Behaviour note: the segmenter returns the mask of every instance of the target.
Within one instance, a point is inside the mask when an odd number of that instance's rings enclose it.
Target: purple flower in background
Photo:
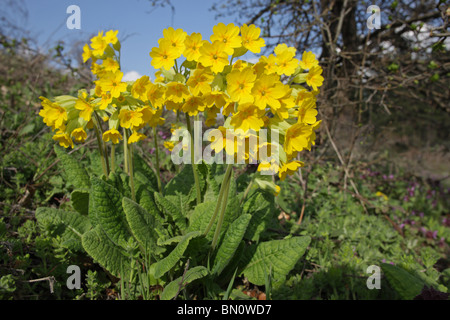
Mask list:
[[[422,212],[418,215],[422,218],[424,217],[424,213]]]
[[[152,148],[150,151],[151,156],[155,151],[155,148]]]
[[[390,174],[389,177],[390,180],[393,180],[394,179],[394,175],[392,174]]]
[[[404,225],[406,224],[402,223],[399,225],[400,229],[402,229],[406,226]]]

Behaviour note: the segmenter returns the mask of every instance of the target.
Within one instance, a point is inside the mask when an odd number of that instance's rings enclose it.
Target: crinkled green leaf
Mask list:
[[[199,232],[191,232],[186,234],[183,238],[169,255],[163,259],[155,263],[154,267],[155,273],[155,278],[157,279],[161,277],[171,269],[179,262],[188,246],[191,239],[199,236],[202,234]]]
[[[153,170],[148,164],[138,153],[133,153],[133,163],[134,167],[133,169],[134,173],[134,177],[142,183],[145,184],[154,191],[158,190],[157,178],[156,174]]]
[[[169,216],[172,218],[175,223],[181,230],[185,229],[187,225],[187,221],[186,219],[181,212],[179,207],[173,204],[173,203],[157,192],[155,192],[154,195],[155,201],[160,210],[164,212]]]
[[[89,193],[88,191],[80,190],[73,190],[70,197],[72,206],[74,209],[83,215],[88,215],[89,209]]]
[[[141,244],[145,249],[150,251],[153,256],[157,256],[165,250],[157,245],[158,233],[154,230],[163,228],[157,220],[150,214],[138,204],[132,200],[128,198],[123,198],[122,204],[127,220],[132,232],[135,237]]]
[[[92,186],[91,190],[93,197],[93,209],[97,222],[112,241],[118,244],[126,244],[131,235],[129,232],[129,227],[126,220],[125,214],[122,207],[122,196],[119,191],[108,183],[94,176],[91,181]]]
[[[56,234],[60,236],[63,246],[76,251],[82,250],[81,241],[81,236],[90,229],[91,225],[88,217],[82,215],[76,212],[68,212],[63,210],[52,208],[46,208],[42,207],[37,209],[35,214],[38,222],[43,227],[47,226],[55,229]]]
[[[270,222],[270,217],[274,215],[275,209],[273,200],[273,196],[267,192],[260,190],[258,190],[249,197],[244,203],[243,208],[243,213],[248,213],[252,215],[252,218],[246,233],[244,238],[250,240],[257,242],[259,239],[262,232],[266,230]]]
[[[226,232],[222,242],[219,247],[216,255],[214,261],[213,273],[220,274],[230,261],[233,257],[242,240],[247,228],[251,218],[251,214],[244,214],[239,217],[231,224]]]
[[[102,230],[100,226],[85,233],[82,238],[82,244],[87,253],[97,262],[112,274],[117,277],[129,275],[130,270],[130,257],[124,249],[116,243],[112,241],[110,237]],[[121,270],[123,270],[123,274],[121,276]]]
[[[83,190],[89,190],[90,184],[90,179],[88,174],[84,167],[79,160],[72,155],[67,154],[61,147],[55,146],[54,150],[59,160],[60,160],[59,165],[63,168],[64,173],[67,177],[66,181],[69,185],[73,185],[76,189]]]
[[[188,270],[185,275],[178,278],[166,285],[160,297],[161,300],[168,300],[173,299],[176,295],[180,291],[184,288],[189,284],[198,279],[205,277],[209,274],[208,270],[202,266],[198,266]]]
[[[287,275],[294,267],[297,262],[305,252],[311,240],[311,238],[307,236],[296,237],[280,240],[275,240],[259,243],[253,255],[243,271],[244,276],[247,277],[250,282],[256,285],[265,285],[265,275],[271,275],[272,283],[275,285],[282,283]]]

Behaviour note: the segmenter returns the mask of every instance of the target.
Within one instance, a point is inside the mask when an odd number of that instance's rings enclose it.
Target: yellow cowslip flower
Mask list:
[[[306,84],[310,86],[316,91],[318,87],[322,86],[324,79],[321,75],[323,70],[319,65],[312,67],[309,71],[307,76],[306,77]]]
[[[308,52],[304,51],[302,55],[302,59],[299,63],[300,67],[305,70],[308,70],[317,65],[318,65],[318,60],[316,60],[315,55],[310,51]]]
[[[264,63],[264,72],[267,74],[277,73],[278,71],[277,58],[272,54],[271,53],[268,57],[262,56],[261,55],[260,62]]]
[[[105,51],[108,46],[108,42],[105,39],[103,35],[103,31],[100,31],[97,36],[93,37],[91,40],[91,46],[93,50],[92,51],[93,56],[98,57],[104,56],[103,55]]]
[[[220,152],[225,149],[225,152],[230,155],[236,154],[238,148],[243,148],[245,140],[240,138],[240,135],[232,130],[228,129],[228,131],[224,126],[219,126],[219,128],[213,129],[209,132],[208,141],[212,142],[210,145],[211,149],[215,151],[216,154]],[[220,136],[221,134],[221,139],[215,140],[215,136]],[[218,134],[220,131],[220,135]]]
[[[211,67],[211,70],[215,73],[222,72],[225,66],[228,65],[228,56],[225,50],[225,43],[218,41],[214,41],[216,42],[212,43],[207,42],[200,48],[200,52],[201,56],[199,57],[198,62],[202,64],[205,67]]]
[[[283,54],[287,52],[289,52],[289,54],[292,58],[295,57],[296,53],[296,48],[292,47],[288,47],[284,42],[283,44],[279,44],[275,47],[274,52],[276,56],[282,55]]]
[[[123,72],[119,71],[115,72],[116,73],[109,72],[102,76],[97,83],[101,86],[102,91],[108,91],[111,93],[111,97],[114,98],[118,98],[123,91],[124,93],[127,89],[127,83],[121,81],[123,77]]]
[[[184,102],[181,102],[177,103],[170,100],[166,100],[165,104],[165,108],[166,106],[167,110],[172,110],[176,115],[177,111],[180,111],[184,104]]]
[[[175,103],[181,103],[186,99],[190,97],[190,94],[188,89],[186,85],[182,83],[174,82],[169,82],[171,83],[167,84],[165,95],[167,100],[169,100]]]
[[[101,98],[97,105],[98,106],[100,110],[104,110],[111,104],[113,99],[110,93],[111,92],[104,91],[103,92],[101,88],[98,84],[95,88],[95,94],[96,96]]]
[[[256,75],[249,66],[241,71],[238,70],[234,70],[229,73],[226,78],[227,80],[227,91],[230,97],[231,101],[237,102],[242,104],[249,102],[251,103],[255,100],[251,92],[254,85],[256,79]]]
[[[206,117],[205,124],[207,127],[211,127],[215,126],[217,119],[217,114],[221,113],[220,112],[220,108],[217,108],[214,104],[214,106],[211,107],[210,105],[206,111]]]
[[[175,50],[176,54],[176,58],[175,59],[180,57],[184,51],[185,49],[185,42],[187,35],[187,33],[181,29],[176,29],[176,30],[172,27],[167,28],[169,29],[163,29],[163,36],[165,37],[159,40],[159,42],[160,46],[162,42],[167,41],[171,47]]]
[[[281,99],[285,94],[284,88],[282,84],[279,80],[279,76],[275,74],[268,75],[262,74],[255,83],[251,91],[254,98],[254,104],[262,110],[264,110],[267,106],[271,106],[275,109],[279,109],[281,105],[278,99]]]
[[[262,47],[265,47],[265,40],[261,38],[259,38],[261,31],[260,27],[259,29],[254,25],[247,26],[247,24],[243,24],[240,29],[241,31],[242,46],[250,51],[254,53],[260,53]]]
[[[198,112],[202,112],[204,111],[206,106],[203,98],[199,96],[189,96],[191,97],[187,98],[181,109],[185,114],[186,112],[189,116],[193,116],[198,114]]]
[[[279,176],[281,181],[285,180],[286,176],[289,175],[293,175],[298,169],[299,168],[304,166],[304,163],[300,161],[296,160],[285,164],[279,169]]]
[[[210,40],[213,44],[216,40],[224,44],[223,51],[228,55],[232,55],[235,48],[241,47],[242,43],[241,37],[239,35],[240,30],[238,26],[235,26],[232,22],[227,25],[220,23],[213,27],[213,33],[210,38]]]
[[[53,102],[46,98],[41,96],[40,99],[42,100],[41,104],[44,108],[40,110],[39,114],[43,119],[43,121],[47,126],[52,127],[52,130],[58,129],[63,130],[65,129],[65,123],[68,119],[68,116],[66,110],[56,103]]]
[[[274,174],[278,172],[279,172],[280,167],[279,166],[279,162],[274,158],[269,161],[271,162],[265,161],[261,161],[258,166],[257,171],[262,173],[263,174]]]
[[[115,30],[111,30],[107,31],[104,37],[105,41],[109,44],[115,45],[118,41],[117,34],[118,34],[118,30],[114,31]]]
[[[246,103],[244,104],[240,104],[237,109],[236,113],[232,115],[231,121],[230,123],[236,130],[240,129],[246,132],[251,129],[255,131],[259,131],[264,125],[264,121],[261,119],[264,115],[265,111],[261,109],[255,105],[251,103]]]
[[[306,125],[302,123],[296,123],[288,128],[286,132],[284,148],[287,155],[292,155],[296,152],[299,152],[303,150],[308,148],[309,144],[309,140],[311,136],[312,132],[311,126]]]
[[[111,129],[109,130],[104,132],[102,136],[102,137],[105,142],[112,141],[113,144],[118,144],[120,139],[121,141],[123,138],[119,131],[116,129]]]
[[[133,134],[128,138],[128,144],[136,143],[146,138],[148,138],[143,134],[135,131],[135,132],[131,133]]]
[[[74,146],[73,142],[69,135],[67,133],[60,131],[59,131],[53,136],[53,140],[58,141],[61,147],[68,148],[69,146],[73,148]]]
[[[79,116],[88,122],[91,120],[92,114],[94,111],[94,106],[90,104],[91,103],[87,100],[88,96],[86,92],[82,92],[81,97],[78,98],[75,104],[75,109],[80,110]]]
[[[381,192],[382,191],[377,191],[375,195],[378,197],[382,197],[385,201],[388,201],[388,196]]]
[[[211,91],[203,96],[207,108],[211,108],[214,106],[219,109],[220,109],[226,105],[229,99],[226,93],[221,91]]]
[[[72,131],[71,135],[77,143],[78,142],[84,142],[87,137],[87,133],[85,132],[83,128],[77,128]]]
[[[144,101],[147,99],[147,89],[149,81],[149,77],[147,76],[142,76],[142,77],[136,80],[131,89],[131,93],[134,98]]]
[[[120,126],[127,129],[132,128],[138,128],[144,123],[143,118],[143,114],[140,112],[133,110],[121,109],[118,117],[120,121]]]
[[[157,125],[161,125],[164,123],[165,119],[161,117],[163,110],[164,109],[155,109],[149,106],[144,106],[142,107],[137,109],[136,111],[142,113],[143,124],[139,127],[141,128],[145,124],[147,124],[152,127],[156,127]]]
[[[168,151],[172,151],[175,145],[174,141],[164,141],[163,146],[164,144],[164,146]]]
[[[211,84],[214,78],[214,76],[211,72],[209,67],[204,69],[195,69],[194,73],[191,75],[186,83],[190,90],[193,95],[196,96],[200,94],[206,94],[212,91]]]
[[[242,60],[237,60],[232,66],[232,70],[237,70],[241,71],[248,66],[247,62],[246,62]]]
[[[153,47],[149,55],[152,57],[151,65],[156,69],[162,69],[168,70],[172,68],[175,64],[175,60],[179,57],[178,53],[177,48],[173,47],[169,41],[161,41],[158,47]]]
[[[190,61],[198,61],[199,57],[201,56],[200,49],[206,41],[202,40],[202,35],[199,33],[192,33],[192,34],[186,37],[184,44],[185,44],[185,48],[183,52],[183,54],[189,62]]]
[[[281,75],[284,74],[288,76],[292,75],[294,73],[297,68],[299,63],[298,59],[294,58],[291,52],[292,51],[286,50],[276,56],[277,66],[277,74]]]
[[[154,84],[148,81],[146,90],[147,94],[147,99],[151,104],[154,108],[161,108],[163,105],[165,100],[164,99],[165,87],[164,87],[159,84]]]
[[[101,66],[102,70],[102,71],[115,73],[115,72],[119,70],[120,68],[118,61],[117,61],[110,57],[104,59]]]
[[[236,103],[234,102],[230,102],[224,106],[222,110],[222,114],[225,116],[229,116],[230,114],[234,113],[235,107],[236,107]]]
[[[309,140],[308,148],[306,149],[311,150],[311,145],[315,145],[316,135],[315,131],[317,131],[320,127],[322,120],[320,120],[313,124],[312,125],[312,131],[311,136]]]
[[[316,117],[318,113],[318,112],[315,108],[316,104],[315,99],[311,98],[307,99],[302,100],[298,107],[298,122],[303,123],[309,124],[313,124],[317,122]]]
[[[90,48],[88,44],[85,44],[83,47],[83,54],[82,52],[83,63],[87,63],[85,62],[90,59],[91,57],[92,59],[92,54],[93,54],[91,49]]]

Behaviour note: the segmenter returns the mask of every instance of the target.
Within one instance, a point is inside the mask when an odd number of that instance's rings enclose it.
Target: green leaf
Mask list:
[[[91,191],[93,196],[93,209],[97,222],[112,241],[118,244],[126,244],[131,235],[129,232],[129,227],[126,220],[125,214],[122,207],[122,196],[118,190],[106,182],[94,176],[91,181],[92,189]]]
[[[311,238],[307,236],[296,237],[280,240],[274,240],[260,243],[257,247],[253,255],[243,271],[244,276],[247,277],[250,282],[256,285],[265,285],[265,274],[270,274],[272,271],[272,280],[275,286],[283,283],[288,273],[292,270],[299,259],[305,252],[311,240]]]
[[[57,156],[60,161],[60,165],[64,171],[67,177],[67,184],[72,185],[77,189],[82,190],[89,190],[90,184],[89,176],[83,165],[81,164],[79,160],[72,155],[67,154],[61,147],[55,146],[54,150]]]
[[[142,245],[146,250],[150,250],[151,254],[156,257],[165,250],[157,245],[158,233],[154,230],[162,228],[158,221],[150,214],[144,209],[135,202],[128,198],[123,198],[122,202],[124,211],[126,215],[127,220],[132,232],[135,237]]]
[[[126,277],[130,271],[130,258],[124,249],[110,239],[110,238],[98,225],[96,228],[85,233],[82,238],[82,244],[87,253],[97,262],[101,265],[113,275],[117,277],[121,276]],[[124,274],[120,275],[122,269]]]
[[[154,171],[153,170],[144,159],[138,153],[134,153],[133,156],[134,173],[134,177],[142,183],[145,184],[154,191],[158,191],[157,177]]]
[[[88,215],[89,209],[89,192],[82,190],[73,190],[70,197],[71,199],[71,203],[73,208],[77,211],[83,215]]]
[[[218,249],[216,256],[214,260],[214,265],[212,273],[216,274],[220,274],[230,261],[233,257],[242,240],[247,228],[251,218],[251,214],[243,214],[232,223],[226,232],[223,240]]]
[[[155,202],[154,195],[155,191],[151,188],[147,188],[147,186],[137,181],[136,186],[136,198],[139,205],[143,207],[146,211],[152,215],[162,224],[164,224],[165,220],[157,206]]]
[[[259,240],[261,233],[266,230],[270,222],[270,217],[274,215],[275,210],[274,201],[273,195],[269,194],[269,193],[262,190],[258,190],[250,196],[244,203],[243,208],[243,213],[247,213],[251,214],[252,218],[246,233],[244,238],[250,240],[257,242]]]
[[[193,238],[198,237],[202,234],[199,232],[191,232],[186,234],[171,253],[168,256],[154,264],[155,276],[156,279],[160,278],[177,264],[183,256],[183,255],[189,244],[189,241]]]
[[[425,284],[425,282],[417,278],[404,269],[390,264],[382,263],[381,266],[383,272],[392,288],[397,292],[402,299],[408,300],[412,300],[413,298],[421,293],[421,291]]]
[[[172,218],[175,223],[181,230],[185,230],[187,226],[187,222],[185,217],[182,214],[179,208],[172,203],[172,202],[168,200],[159,193],[155,191],[154,195],[155,201],[160,210],[164,212]]]
[[[32,132],[34,130],[35,126],[35,124],[33,123],[32,123],[25,125],[19,132],[19,136],[25,135]]]
[[[187,286],[187,284],[191,283],[196,280],[207,276],[209,272],[204,266],[198,266],[188,270],[185,275],[178,278],[166,285],[160,297],[161,300],[169,300],[175,297],[175,296],[179,290]]]
[[[44,227],[46,226],[55,229],[56,234],[60,236],[64,247],[78,251],[82,250],[81,241],[82,235],[88,231],[91,227],[88,217],[81,215],[76,212],[69,212],[58,209],[40,207],[42,208],[37,208],[35,215],[39,224]]]

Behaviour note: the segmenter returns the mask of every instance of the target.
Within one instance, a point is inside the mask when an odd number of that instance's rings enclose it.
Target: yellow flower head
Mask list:
[[[73,148],[74,146],[73,142],[69,135],[67,133],[60,131],[59,131],[53,136],[53,140],[58,141],[61,147],[68,148],[69,146]]]
[[[75,109],[80,110],[79,116],[88,122],[91,120],[92,114],[94,111],[94,106],[90,104],[87,100],[87,94],[83,93],[81,97],[82,98],[78,98],[75,104]]]
[[[316,117],[318,113],[318,112],[315,108],[316,104],[315,99],[311,98],[307,99],[305,99],[300,102],[298,109],[298,122],[309,124],[313,124],[317,121]]]
[[[169,29],[164,29],[163,32],[164,38],[163,38],[159,40],[159,42],[160,46],[162,42],[167,41],[168,44],[173,48],[176,53],[176,58],[179,58],[184,51],[185,49],[185,42],[187,35],[187,33],[181,29],[176,30],[172,27],[167,28]]]
[[[149,77],[147,76],[142,76],[142,77],[136,80],[131,89],[131,93],[134,98],[139,99],[145,101],[147,98],[147,88],[149,81]]]
[[[78,142],[84,142],[87,137],[87,133],[85,132],[83,128],[77,128],[72,131],[71,135],[77,143]]]
[[[302,69],[307,70],[311,69],[313,67],[318,65],[318,60],[316,60],[315,55],[310,51],[308,52],[304,51],[304,52],[302,55],[302,59],[299,64]]]
[[[132,129],[136,128],[140,128],[140,126],[144,123],[143,118],[143,114],[140,112],[133,110],[121,109],[119,114],[120,126],[127,129],[132,128]]]
[[[181,110],[185,113],[189,114],[189,116],[193,116],[198,114],[198,112],[201,112],[205,110],[205,103],[203,98],[198,96],[190,96],[183,105]]]
[[[311,126],[306,125],[302,123],[296,123],[290,127],[286,132],[284,148],[288,155],[292,155],[296,152],[299,152],[303,150],[308,148],[309,142],[310,137],[312,133],[312,129]]]
[[[117,61],[110,57],[109,57],[104,60],[101,66],[102,67],[102,71],[115,73],[115,72],[119,70],[119,64]]]
[[[165,141],[163,145],[164,145],[164,146],[167,150],[172,151],[175,145],[176,144],[172,141]]]
[[[198,60],[204,67],[211,67],[211,69],[214,73],[218,73],[223,71],[224,67],[228,64],[228,56],[225,50],[225,43],[218,41],[216,41],[212,44],[208,42],[204,43],[200,50],[200,56]]]
[[[312,90],[316,90],[319,88],[318,87],[322,86],[324,79],[322,75],[322,69],[319,65],[315,66],[310,69],[306,78],[306,83],[314,89]]]
[[[106,40],[103,35],[103,31],[100,31],[97,36],[93,37],[91,40],[91,46],[93,50],[92,52],[93,56],[98,57],[104,56],[103,55],[105,51],[108,46],[108,42]]]
[[[176,82],[172,82],[167,85],[166,90],[166,99],[171,101],[175,103],[181,103],[190,96],[189,90],[185,84]]]
[[[265,106],[270,106],[275,109],[279,109],[281,105],[278,99],[281,99],[285,94],[284,88],[282,84],[279,80],[279,76],[275,74],[267,75],[263,74],[255,83],[251,91],[254,97],[254,104],[263,110],[267,107]]]
[[[104,40],[109,44],[113,44],[113,45],[117,43],[118,42],[117,33],[118,35],[118,30],[114,31],[115,30],[111,30],[107,31],[104,37]]]
[[[240,28],[232,23],[225,25],[224,23],[220,23],[213,27],[213,33],[210,38],[210,40],[213,44],[216,40],[224,44],[223,51],[225,51],[227,55],[232,55],[235,48],[241,47],[242,41],[239,35]]]
[[[193,33],[185,38],[185,48],[183,52],[183,54],[189,62],[190,61],[198,61],[199,58],[201,54],[200,49],[206,41],[202,40],[202,35],[199,33]]]
[[[124,93],[127,89],[127,85],[125,82],[121,82],[121,81],[123,77],[123,72],[119,71],[113,73],[111,72],[106,73],[97,83],[101,86],[102,91],[108,91],[111,93],[111,97],[114,98],[118,98],[123,91]]]
[[[150,82],[147,85],[147,90],[146,88],[147,95],[147,99],[151,104],[154,108],[160,108],[162,107],[164,103],[164,99],[165,87],[164,87],[159,84],[154,84]]]
[[[86,63],[86,61],[90,59],[91,58],[93,53],[92,52],[88,44],[85,44],[83,48],[82,59],[83,57],[83,62]]]
[[[256,79],[256,75],[249,66],[241,71],[237,70],[234,70],[227,75],[227,91],[232,101],[240,103],[245,103],[250,102],[251,104],[254,100],[254,97],[251,92],[254,85]]]
[[[173,46],[171,42],[164,39],[160,42],[159,47],[153,47],[151,52],[149,53],[152,58],[151,65],[156,69],[163,69],[167,70],[171,69],[174,65],[176,60],[179,56],[177,48]]]
[[[280,168],[279,172],[279,176],[281,180],[285,180],[286,176],[289,175],[293,175],[298,169],[299,168],[304,166],[304,163],[296,160],[285,164]]]
[[[128,144],[136,143],[146,138],[147,138],[144,134],[137,132],[133,132],[131,136],[128,139]]]
[[[193,95],[206,94],[210,92],[211,92],[211,84],[214,78],[214,76],[208,68],[204,69],[195,69],[194,73],[190,76],[186,84],[190,89],[190,90]]]
[[[118,144],[120,139],[121,140],[123,139],[121,134],[120,133],[117,129],[111,129],[109,130],[104,132],[102,137],[105,142],[112,141],[113,144]]]
[[[247,26],[245,23],[241,28],[241,30],[242,46],[254,53],[260,53],[261,49],[261,47],[265,47],[265,40],[261,38],[259,38],[261,30],[261,29],[252,24],[253,25]]]
[[[245,132],[251,129],[255,131],[259,131],[264,125],[264,121],[261,119],[264,115],[265,111],[260,109],[255,105],[251,103],[244,104],[239,104],[237,113],[233,114],[232,118],[230,123],[236,130],[241,129]]]
[[[41,96],[40,98],[42,101],[41,103],[44,108],[40,110],[39,115],[43,117],[43,121],[47,126],[52,127],[52,130],[59,129],[63,130],[65,127],[65,122],[67,121],[68,117],[66,110],[56,103],[53,102],[46,98]]]

